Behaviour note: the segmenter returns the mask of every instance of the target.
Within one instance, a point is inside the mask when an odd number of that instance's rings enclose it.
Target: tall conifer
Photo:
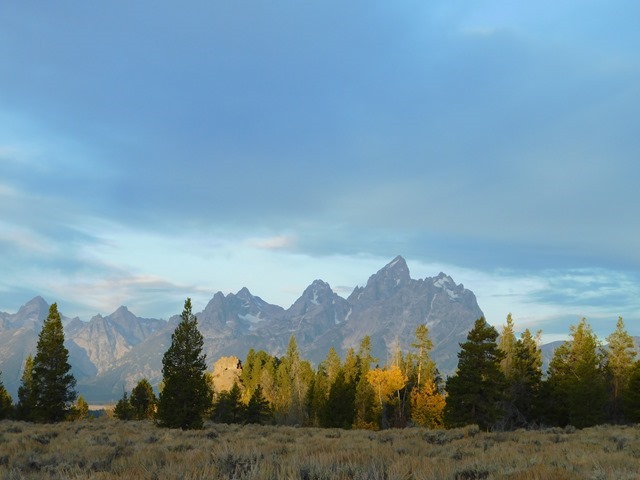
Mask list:
[[[204,413],[210,408],[212,400],[212,391],[205,374],[207,368],[205,361],[206,355],[202,353],[204,339],[197,327],[197,318],[192,313],[191,299],[186,299],[180,322],[172,335],[172,341],[171,345],[164,355],[162,368],[164,387],[159,398],[157,414],[158,425],[163,427],[187,429],[202,429]]]
[[[76,380],[71,372],[71,366],[68,362],[69,353],[64,344],[64,334],[60,315],[55,302],[50,307],[48,316],[45,320],[37,344],[37,352],[33,362],[32,382],[34,403],[31,418],[36,421],[43,422],[59,422],[66,418],[72,407],[77,395],[75,389]]]
[[[461,344],[461,349],[458,355],[459,360],[457,373],[448,379],[446,385],[448,396],[445,408],[445,422],[447,426],[453,427],[476,424],[483,429],[491,428],[502,414],[500,405],[504,398],[505,377],[500,368],[500,363],[505,356],[496,343],[498,332],[482,317],[476,320],[474,327],[467,336],[467,341]]]

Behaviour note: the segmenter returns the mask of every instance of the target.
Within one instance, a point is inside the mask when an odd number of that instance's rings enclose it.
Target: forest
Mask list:
[[[250,350],[243,362],[238,381],[227,391],[215,391],[202,349],[204,341],[191,310],[191,300],[187,299],[170,347],[163,356],[163,379],[157,396],[147,379],[142,378],[129,394],[125,391],[113,410],[113,415],[120,420],[152,420],[158,427],[202,429],[205,421],[223,424],[263,424],[330,428],[380,430],[418,426],[430,429],[445,429],[476,425],[483,431],[508,431],[522,428],[565,427],[585,428],[600,424],[627,424],[640,422],[640,367],[632,337],[627,332],[622,318],[618,319],[615,330],[606,339],[606,347],[600,342],[585,318],[570,328],[570,339],[556,349],[547,370],[543,372],[540,334],[526,330],[518,337],[512,315],[508,316],[500,333],[480,317],[460,347],[457,372],[443,379],[429,354],[433,346],[426,325],[418,326],[410,351],[395,350],[385,366],[372,356],[369,337],[363,338],[358,349],[350,349],[343,360],[332,347],[317,368],[302,357],[292,335],[285,355],[278,358],[264,351]],[[27,358],[16,403],[0,383],[0,417],[40,423],[51,423],[86,418],[89,406],[76,392],[57,306],[53,303],[39,337],[36,356]]]

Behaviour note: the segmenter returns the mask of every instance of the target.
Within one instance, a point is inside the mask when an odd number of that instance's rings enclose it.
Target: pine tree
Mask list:
[[[505,397],[502,406],[504,413],[501,423],[500,428],[505,429],[512,429],[525,426],[534,420],[534,406],[536,405],[542,378],[542,356],[536,339],[534,339],[528,329],[521,335],[521,339],[516,340],[512,315],[507,315],[507,323],[504,327],[499,341],[499,347],[504,356],[500,366],[506,380]]]
[[[557,348],[550,363],[546,385],[547,398],[546,411],[547,421],[562,426],[569,424],[581,428],[595,425],[603,422],[605,418],[605,409],[607,402],[607,384],[604,369],[605,356],[596,337],[584,317],[577,326],[571,326],[571,340],[565,342]]]
[[[542,383],[542,353],[539,346],[541,331],[534,337],[527,328],[516,342],[511,375],[509,382],[509,390],[510,398],[519,415],[520,421],[513,425],[514,427],[527,425],[539,420],[539,401]]]
[[[269,422],[271,418],[271,409],[269,403],[263,395],[261,386],[257,385],[245,409],[245,423],[254,424],[265,424]]]
[[[71,372],[71,367],[68,361],[69,352],[64,345],[64,334],[60,315],[57,309],[57,304],[53,303],[50,307],[48,316],[43,325],[37,345],[37,352],[33,362],[32,382],[34,403],[32,414],[33,420],[41,422],[59,422],[66,418],[72,407],[77,395],[74,389],[76,381]]]
[[[633,423],[640,423],[640,361],[636,361],[632,366],[629,376],[627,388],[624,390],[622,395],[624,411],[626,420]]]
[[[204,342],[203,338],[197,327],[197,319],[192,313],[191,299],[186,299],[180,322],[172,335],[172,344],[163,356],[163,376],[164,386],[158,402],[157,417],[158,425],[162,427],[188,429],[202,429],[204,413],[210,408],[212,400],[212,391],[205,374],[207,368],[205,361],[206,355],[202,353]]]
[[[11,396],[6,389],[3,383],[1,377],[2,375],[0,371],[0,420],[12,417],[13,411],[13,401]]]
[[[117,403],[113,411],[114,416],[119,420],[128,421],[134,419],[134,410],[131,405],[130,400],[126,391],[123,391],[123,395],[121,399]]]
[[[611,392],[611,414],[612,420],[618,422],[623,419],[622,404],[622,397],[627,387],[636,354],[633,338],[626,331],[622,317],[619,317],[616,326],[616,331],[607,337],[608,347],[608,366],[611,376],[612,391]]]
[[[134,419],[138,420],[153,419],[155,412],[157,400],[152,387],[146,378],[142,378],[133,389],[129,400],[134,412]]]
[[[367,375],[371,368],[371,365],[378,360],[371,355],[371,342],[369,336],[365,336],[361,342],[358,353],[356,357],[356,376],[354,380],[356,387],[355,401],[356,409],[354,428],[365,429],[372,429],[377,430],[379,427],[378,417],[375,410],[376,404],[376,393],[374,389],[367,379]],[[345,378],[348,379],[351,374],[351,362],[348,354],[345,363]]]
[[[500,405],[504,398],[505,377],[499,367],[504,355],[495,342],[499,333],[482,317],[476,321],[474,326],[467,336],[467,341],[461,345],[461,349],[458,355],[459,360],[457,373],[453,376],[448,378],[446,385],[448,396],[445,408],[445,424],[450,427],[456,427],[471,424],[476,424],[483,429],[490,429],[502,414]]]
[[[325,410],[323,426],[350,429],[354,423],[355,417],[355,404],[356,386],[353,382],[347,381],[344,370],[340,369],[330,387]]]
[[[212,411],[212,420],[217,423],[224,423],[229,424],[242,423],[245,417],[244,405],[241,401],[242,393],[240,388],[236,381],[229,391],[221,391],[214,403]]]
[[[33,389],[33,357],[30,353],[25,362],[24,370],[21,379],[21,383],[18,392],[18,402],[16,406],[16,418],[20,420],[27,421],[31,420],[32,418],[35,401]]]
[[[325,427],[325,417],[330,385],[328,379],[325,367],[325,362],[321,362],[309,386],[307,393],[306,405],[308,414],[309,425],[315,427]]]

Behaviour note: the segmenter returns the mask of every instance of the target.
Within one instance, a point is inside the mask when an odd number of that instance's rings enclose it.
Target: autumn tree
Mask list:
[[[385,403],[390,401],[392,396],[402,389],[406,386],[407,378],[396,364],[386,369],[382,369],[378,368],[371,370],[367,373],[367,380],[376,394],[379,404],[380,419],[382,428],[386,428],[389,424],[385,414]]]
[[[147,379],[143,377],[133,389],[129,400],[132,408],[134,419],[138,420],[153,419],[155,414],[157,400],[151,385]]]
[[[67,417],[68,421],[76,421],[86,419],[89,415],[89,406],[88,404],[82,395],[79,395],[75,404],[71,409]]]
[[[265,398],[270,404],[274,403],[276,395],[276,386],[275,377],[278,364],[278,360],[263,350],[255,351],[254,349],[250,349],[244,362],[240,377],[240,381],[244,388],[243,397],[243,402],[247,403],[256,389],[259,385]]]
[[[276,380],[277,384],[276,401],[275,406],[277,417],[283,423],[294,425],[304,425],[307,421],[307,413],[306,402],[308,389],[314,374],[309,362],[301,359],[295,336],[291,336],[288,346],[286,355],[282,359],[277,369]]]
[[[622,317],[619,317],[616,326],[616,330],[610,335],[606,339],[608,343],[608,367],[611,377],[611,416],[614,421],[621,421],[623,417],[622,407],[623,405],[622,397],[627,387],[636,355],[635,346],[633,339],[627,332]]]
[[[503,353],[503,358],[500,363],[501,370],[509,382],[513,376],[513,368],[517,342],[514,330],[513,318],[511,312],[507,316],[507,322],[503,329],[499,339],[499,348]]]
[[[605,418],[605,409],[607,402],[607,384],[604,370],[605,356],[595,335],[587,321],[583,317],[578,325],[570,327],[570,339],[557,348],[550,363],[546,385],[546,421],[562,426],[569,424],[579,428],[591,426],[601,423]]]
[[[415,424],[429,428],[442,428],[445,402],[444,395],[438,390],[437,371],[435,364],[430,357],[430,352],[433,346],[427,326],[423,324],[417,327],[415,334],[416,339],[411,346],[417,350],[417,378],[410,395],[411,407],[411,419]]]
[[[443,428],[444,424],[444,408],[446,403],[444,395],[439,391],[436,383],[433,379],[429,379],[419,388],[414,388],[411,393],[411,419],[416,424],[431,429]]]
[[[69,353],[64,344],[64,336],[61,318],[55,303],[50,306],[48,316],[45,320],[38,339],[36,355],[33,362],[32,379],[33,407],[31,417],[34,421],[45,422],[58,422],[64,420],[70,412],[77,395],[74,388],[76,381],[71,372],[71,366],[68,362]]]
[[[196,316],[192,314],[191,298],[187,298],[185,303],[180,322],[172,335],[172,344],[163,356],[163,377],[164,387],[159,397],[157,412],[157,421],[159,426],[172,428],[191,429],[198,429],[203,427],[203,415],[211,405],[212,397],[211,387],[206,377],[206,355],[202,353],[204,342],[203,336],[198,329]]]
[[[496,342],[499,333],[482,317],[475,321],[473,329],[469,332],[466,342],[461,344],[461,349],[458,355],[459,359],[457,373],[446,381],[446,388],[448,395],[444,413],[446,426],[455,427],[471,424],[476,424],[483,429],[490,429],[500,417],[502,413],[500,406],[504,398],[505,377],[500,368],[500,363],[504,357]]]
[[[433,343],[430,337],[428,327],[422,323],[416,328],[415,335],[415,340],[411,346],[418,350],[417,359],[417,366],[418,370],[417,375],[417,382],[416,386],[419,390],[422,384],[422,376],[424,371],[426,378],[430,381],[435,374],[435,364],[431,359],[429,354],[433,347]]]

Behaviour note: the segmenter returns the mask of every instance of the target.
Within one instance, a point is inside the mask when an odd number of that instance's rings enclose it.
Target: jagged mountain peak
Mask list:
[[[401,256],[397,256],[374,275],[370,279],[378,280],[381,279],[384,281],[388,280],[392,280],[396,282],[396,284],[405,283],[411,279],[409,269],[405,259]]]
[[[357,287],[353,292],[348,299],[349,302],[356,303],[362,300],[366,302],[377,301],[383,300],[392,296],[399,290],[411,282],[410,273],[405,259],[401,256],[398,256],[369,278],[365,288]]]
[[[255,297],[251,294],[251,293],[247,287],[243,287],[234,295],[237,297],[243,299],[251,299]]]
[[[46,313],[48,313],[49,308],[49,304],[40,296],[36,296],[28,302],[21,307],[17,313],[17,315],[22,316],[37,315],[39,320],[46,317]],[[44,317],[40,318],[38,317],[42,316],[44,311]]]
[[[329,284],[323,280],[317,279],[312,282],[312,284],[307,287],[303,293],[301,298],[303,299],[310,300],[312,303],[317,304],[321,302],[333,298],[334,293]]]
[[[128,307],[124,306],[120,306],[117,310],[113,312],[110,316],[121,315],[132,315],[132,314],[128,308]]]

